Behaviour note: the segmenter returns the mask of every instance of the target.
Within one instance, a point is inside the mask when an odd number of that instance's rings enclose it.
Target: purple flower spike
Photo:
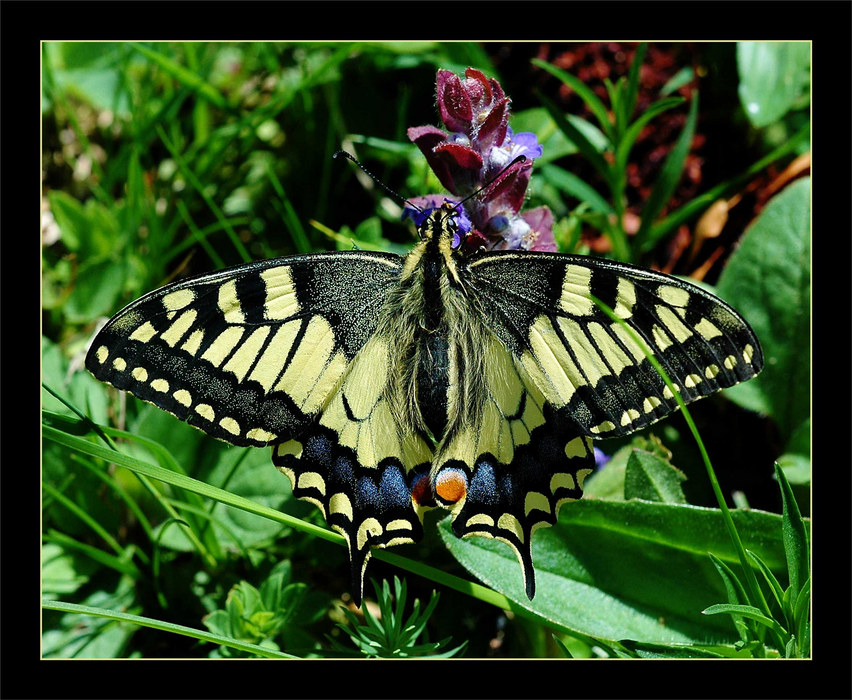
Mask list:
[[[497,81],[469,67],[462,78],[447,70],[438,70],[436,82],[438,112],[449,133],[433,126],[411,127],[408,131],[409,139],[418,146],[443,186],[456,197],[465,197],[483,189],[465,204],[471,228],[459,228],[465,236],[458,243],[462,250],[468,252],[482,248],[497,249],[556,250],[552,230],[553,218],[546,206],[520,215],[530,179],[533,161],[542,155],[542,148],[532,132],[514,133],[508,125],[510,101]],[[522,155],[527,159],[507,167],[516,158]]]

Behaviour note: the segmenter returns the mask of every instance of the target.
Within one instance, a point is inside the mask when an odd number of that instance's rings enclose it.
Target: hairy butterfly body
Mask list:
[[[421,240],[408,256],[354,251],[297,256],[254,263],[168,285],[137,300],[113,317],[94,339],[85,364],[95,376],[160,407],[212,435],[237,445],[272,445],[274,464],[290,478],[295,496],[316,503],[326,519],[348,542],[355,598],[360,601],[369,549],[420,540],[424,510],[438,505],[451,510],[455,535],[495,537],[511,545],[521,564],[527,595],[532,599],[535,584],[530,542],[536,528],[554,524],[561,504],[581,497],[584,479],[595,468],[591,438],[623,435],[655,422],[677,408],[678,403],[633,336],[601,309],[595,299],[609,307],[652,351],[686,403],[757,375],[763,363],[759,342],[743,319],[723,302],[699,288],[663,274],[584,256],[526,252],[482,252],[464,256],[453,244],[456,228],[452,205],[431,212],[420,229]]]

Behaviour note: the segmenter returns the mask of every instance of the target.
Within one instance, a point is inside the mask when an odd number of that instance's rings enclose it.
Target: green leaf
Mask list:
[[[139,611],[139,605],[136,601],[136,590],[132,580],[123,576],[113,591],[97,590],[85,598],[82,605],[42,599],[42,607],[49,610],[55,610],[66,613],[58,617],[45,615],[41,651],[44,658],[114,658],[122,656],[127,644],[137,627],[129,623],[133,613]],[[107,613],[93,617],[79,615],[100,609]],[[126,611],[122,613],[110,614],[112,609]]]
[[[71,404],[79,407],[96,422],[107,422],[108,406],[105,386],[87,372],[69,372],[69,364],[60,347],[42,335],[42,351],[41,355],[42,379],[43,383],[53,388],[61,388],[61,393]],[[42,390],[42,410],[58,412],[67,415],[73,414],[71,410],[48,392]]]
[[[76,282],[63,308],[66,319],[72,323],[85,323],[97,318],[107,316],[114,312],[122,293],[126,277],[126,267],[122,261],[101,260],[85,262],[80,266]]]
[[[125,49],[123,43],[91,42],[45,42],[44,60],[50,65],[44,69],[50,73],[53,89],[72,94],[86,101],[100,110],[110,110],[122,117],[130,116],[131,108],[129,93],[123,88],[126,72]]]
[[[46,598],[54,598],[73,593],[89,580],[94,568],[91,560],[79,556],[55,543],[47,542],[43,545],[41,558],[42,568],[41,573],[42,595]]]
[[[716,293],[739,310],[755,331],[764,351],[765,366],[758,378],[725,391],[728,397],[742,406],[771,416],[776,422],[783,438],[789,437],[810,415],[810,178],[801,178],[774,197],[746,232],[719,279]]]
[[[739,638],[730,620],[704,618],[698,611],[725,597],[725,589],[707,555],[708,550],[731,565],[739,562],[719,510],[691,506],[633,501],[615,502],[585,499],[562,507],[558,526],[537,531],[533,540],[533,559],[536,569],[536,595],[532,602],[526,597],[516,557],[505,544],[477,537],[460,540],[453,535],[447,518],[438,529],[443,540],[455,558],[477,578],[509,598],[518,612],[525,611],[550,625],[574,635],[614,641],[626,639],[659,643],[733,643]],[[731,514],[748,548],[759,554],[776,572],[785,570],[779,515],[755,511],[737,511]]]
[[[622,642],[625,648],[630,650],[635,658],[662,658],[686,659],[699,658],[723,658],[731,653],[726,654],[715,648],[703,648],[695,645],[669,644],[637,643],[631,640],[626,640]]]
[[[78,254],[81,261],[115,254],[115,241],[120,238],[119,234],[121,227],[117,213],[120,209],[107,207],[93,198],[89,199],[84,203],[62,191],[52,191],[47,195],[50,209],[61,232],[63,242],[68,249]]]
[[[760,558],[752,552],[747,551],[747,555],[752,562],[754,562],[764,578],[779,610],[784,611],[784,591],[781,586],[776,577]]]
[[[203,497],[213,499],[225,504],[295,527],[303,531],[338,544],[344,544],[343,537],[337,533],[311,524],[250,500],[174,471],[138,459],[101,445],[46,425],[42,425],[43,437],[52,442],[70,449],[102,459],[109,463],[124,467],[134,472],[198,494]]]
[[[666,83],[660,90],[660,95],[665,96],[670,95],[693,80],[695,76],[695,72],[691,66],[686,66],[682,68],[670,79]]]
[[[686,479],[685,475],[669,463],[654,454],[638,449],[634,449],[628,458],[625,476],[624,496],[628,499],[634,498],[667,503],[687,503],[680,484]]]
[[[793,613],[794,625],[794,629],[796,637],[799,641],[799,647],[801,655],[809,655],[810,651],[810,626],[809,622],[810,614],[810,578],[803,585],[802,590],[796,601]]]
[[[740,79],[738,89],[740,100],[747,116],[753,126],[760,128],[776,122],[792,109],[806,106],[810,84],[810,46],[808,42],[738,42],[737,47],[737,62]]]

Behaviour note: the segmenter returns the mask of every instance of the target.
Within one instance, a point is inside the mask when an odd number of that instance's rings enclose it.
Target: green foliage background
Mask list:
[[[806,44],[716,44],[697,47],[698,91],[688,101],[674,94],[696,74],[686,65],[642,111],[636,109],[642,48],[631,72],[597,96],[567,71],[533,58],[536,48],[453,43],[91,43],[45,43],[42,48],[43,188],[42,272],[43,486],[43,657],[337,656],[364,647],[378,622],[340,613],[348,581],[346,555],[313,506],[295,500],[265,450],[245,450],[217,443],[159,410],[102,385],[82,370],[82,356],[99,323],[125,304],[174,278],[269,256],[355,246],[404,252],[413,237],[399,219],[399,206],[330,155],[342,147],[355,152],[389,187],[408,195],[441,191],[416,148],[405,138],[406,127],[435,122],[434,71],[474,66],[499,79],[513,101],[515,131],[535,130],[545,150],[534,172],[530,207],[545,202],[555,211],[557,239],[563,252],[589,252],[589,229],[612,243],[610,255],[643,264],[664,264],[680,226],[690,229],[715,201],[738,196],[769,167],[776,173],[809,148],[809,57]],[[629,441],[598,443],[611,459],[588,483],[587,497],[562,509],[559,526],[538,532],[532,549],[539,579],[535,601],[526,600],[515,560],[502,543],[454,538],[446,523],[429,519],[424,543],[376,554],[367,573],[379,578],[405,574],[410,596],[426,601],[437,587],[441,603],[426,606],[405,649],[417,654],[526,657],[786,655],[769,637],[743,637],[741,617],[701,614],[711,605],[733,600],[717,561],[737,572],[740,563],[685,422],[675,416]],[[760,378],[692,407],[745,545],[787,587],[790,551],[782,531],[781,496],[772,468],[777,459],[807,515],[810,490],[810,181],[806,176],[785,187],[726,245],[724,269],[711,286],[754,324],[768,363]],[[670,111],[686,117],[652,181],[638,231],[626,228],[628,166],[640,135]],[[717,149],[703,155],[709,171],[721,174],[687,202],[672,203],[696,129],[717,130],[721,122],[735,159]],[[589,111],[568,114],[558,101],[560,86],[576,91]],[[376,590],[381,612],[394,619],[388,596],[406,596],[398,586]]]

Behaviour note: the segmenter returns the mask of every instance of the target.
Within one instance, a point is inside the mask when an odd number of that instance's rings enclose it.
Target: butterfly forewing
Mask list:
[[[218,438],[240,445],[262,445],[286,439],[304,429],[315,417],[344,374],[352,358],[374,332],[384,296],[399,276],[400,260],[396,255],[350,252],[296,257],[255,263],[169,285],[138,299],[112,318],[93,340],[85,365],[97,377],[154,404]]]
[[[624,435],[655,422],[677,408],[677,401],[661,376],[646,357],[647,348],[658,361],[686,403],[755,376],[763,366],[759,343],[746,322],[729,306],[697,286],[666,275],[623,264],[579,256],[522,253],[482,254],[468,264],[469,284],[477,292],[486,322],[519,360],[553,406],[577,425],[584,435],[603,437]],[[613,320],[600,306],[608,307],[619,320]]]

